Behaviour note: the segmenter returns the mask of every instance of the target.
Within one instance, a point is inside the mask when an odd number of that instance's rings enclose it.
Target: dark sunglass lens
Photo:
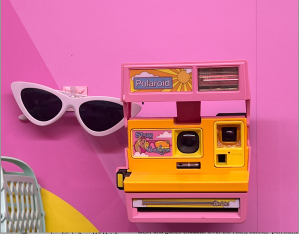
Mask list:
[[[107,130],[111,128],[120,122],[123,118],[124,117],[123,112],[123,107],[122,105],[107,101],[90,101],[82,104],[79,109],[80,116],[85,125],[90,129],[98,132]]]
[[[26,88],[21,91],[21,98],[24,105],[26,109],[32,117],[40,121],[47,121],[53,119],[60,111],[62,107],[62,102],[58,97],[51,93],[43,90],[32,88]]]

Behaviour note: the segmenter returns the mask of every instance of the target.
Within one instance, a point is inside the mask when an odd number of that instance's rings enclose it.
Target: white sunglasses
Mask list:
[[[124,126],[123,103],[117,98],[101,96],[87,96],[74,93],[77,91],[71,87],[71,92],[67,92],[53,89],[39,84],[24,82],[13,82],[11,86],[14,97],[19,107],[25,116],[18,117],[21,119],[28,119],[33,123],[40,126],[45,126],[53,123],[59,119],[64,114],[68,108],[73,108],[80,124],[89,134],[96,136],[104,136],[112,133]],[[132,103],[131,112],[132,117],[136,116],[141,111],[141,106],[135,103]]]

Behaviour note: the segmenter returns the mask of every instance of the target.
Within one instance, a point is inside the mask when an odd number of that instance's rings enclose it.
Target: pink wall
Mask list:
[[[298,34],[298,6],[296,1],[250,1],[224,0],[206,1],[160,1],[78,1],[36,1],[3,0],[1,4],[2,36],[1,46],[2,52],[1,112],[2,142],[2,154],[23,160],[32,167],[37,176],[41,186],[55,194],[76,208],[102,232],[112,231],[127,232],[147,231],[182,232],[226,231],[233,232],[280,231],[298,231],[298,158],[297,113],[298,59],[297,48]],[[125,128],[107,137],[93,137],[83,130],[71,112],[50,126],[38,127],[29,122],[23,123],[16,118],[21,113],[14,100],[10,88],[11,81],[28,81],[43,84],[53,88],[61,89],[63,85],[88,85],[90,95],[112,96],[120,97],[120,64],[128,62],[154,62],[227,60],[244,59],[248,60],[252,100],[251,140],[252,146],[252,165],[249,198],[248,219],[242,224],[132,224],[127,221],[124,194],[115,188],[115,167],[125,165],[123,150],[127,143]],[[215,113],[225,107],[203,103],[203,114]],[[147,104],[139,115],[146,116],[154,104]],[[226,106],[240,112],[243,108],[238,102]],[[162,107],[159,115],[166,115]]]
[[[257,8],[257,111],[257,145],[256,152],[258,172],[257,176],[258,180],[257,186],[258,198],[258,230],[262,232],[279,230],[284,231],[298,231],[298,1],[288,1],[288,3],[281,1],[273,1],[270,5],[268,0],[258,1]]]

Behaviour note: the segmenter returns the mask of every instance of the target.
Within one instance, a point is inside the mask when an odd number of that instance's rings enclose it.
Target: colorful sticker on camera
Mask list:
[[[192,68],[173,68],[169,69],[134,69],[130,70],[130,78],[131,92],[183,92],[192,91]]]
[[[132,151],[134,157],[171,157],[172,155],[172,130],[151,130],[147,131],[139,130],[133,130],[132,133],[132,138],[133,142]]]

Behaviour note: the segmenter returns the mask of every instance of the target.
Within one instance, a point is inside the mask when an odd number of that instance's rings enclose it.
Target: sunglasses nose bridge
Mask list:
[[[75,107],[74,103],[68,102],[67,104],[66,102],[64,109],[65,107],[65,110],[71,111],[75,111],[76,108]]]

